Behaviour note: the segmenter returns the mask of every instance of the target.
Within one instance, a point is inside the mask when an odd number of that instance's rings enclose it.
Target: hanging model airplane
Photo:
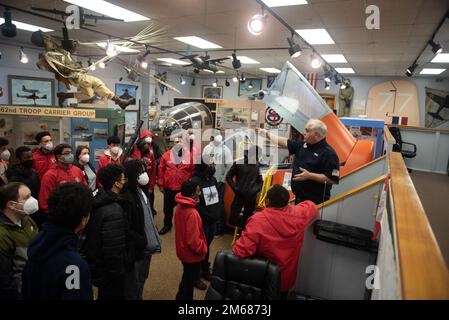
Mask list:
[[[210,59],[206,52],[205,56],[200,56],[196,54],[184,56],[180,59],[187,59],[191,61],[191,64],[185,65],[183,66],[186,67],[192,66],[194,67],[194,71],[197,75],[200,71],[207,70],[211,71],[215,73],[219,71],[219,66],[218,68],[217,64],[220,64],[225,60],[231,59],[228,57],[221,58],[215,59]]]
[[[99,20],[116,21],[123,21],[125,20],[110,17],[103,15],[86,14],[83,8],[82,7],[78,7],[79,11],[80,23],[81,26],[91,26],[95,27],[96,25],[86,23],[86,19],[93,20],[96,24]],[[36,7],[31,7],[32,10],[50,13],[59,15],[61,16],[63,20],[67,17],[72,15],[72,12],[66,12],[61,10]]]

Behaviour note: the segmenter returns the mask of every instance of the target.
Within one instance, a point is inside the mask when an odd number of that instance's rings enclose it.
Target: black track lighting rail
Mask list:
[[[256,1],[262,8],[262,10],[267,11],[280,23],[293,34],[297,36],[303,43],[311,49],[312,49],[314,53],[318,55],[325,65],[326,65],[332,70],[334,74],[339,76],[340,78],[344,79],[344,77],[337,72],[334,67],[327,63],[313,46],[304,39],[281,17],[271,8],[266,5],[262,0],[256,0]]]
[[[415,69],[418,65],[418,63],[417,63],[421,56],[424,52],[429,44],[430,41],[433,41],[436,35],[439,31],[445,22],[446,19],[449,19],[449,10],[448,10],[441,20],[437,27],[432,35],[431,39],[428,41],[426,43],[423,48],[418,55],[409,68],[414,66],[415,64],[416,66],[413,70],[412,74],[409,76],[413,76],[414,71]],[[255,0],[257,1],[259,0]]]

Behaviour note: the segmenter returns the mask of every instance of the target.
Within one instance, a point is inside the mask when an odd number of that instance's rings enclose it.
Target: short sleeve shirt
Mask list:
[[[317,143],[310,145],[301,140],[296,141],[288,139],[288,149],[290,154],[294,155],[292,174],[292,180],[295,174],[301,173],[300,167],[301,167],[312,173],[324,174],[330,179],[338,183],[339,179],[339,160],[337,154],[329,144],[324,139]],[[310,200],[317,204],[322,203],[330,198],[331,184],[323,184],[312,180],[300,181],[291,181],[292,192],[298,197],[300,201]]]

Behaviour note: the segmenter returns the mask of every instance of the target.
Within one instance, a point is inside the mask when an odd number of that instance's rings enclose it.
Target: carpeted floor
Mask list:
[[[440,174],[416,171],[414,170],[410,175],[411,177],[426,213],[447,265],[449,265],[449,176]]]
[[[161,236],[162,242],[162,253],[152,257],[149,276],[145,284],[144,295],[144,300],[174,300],[182,274],[182,265],[176,255],[175,241],[174,227],[171,232]],[[214,239],[211,245],[210,263],[213,263],[217,250],[229,249],[232,241],[232,234],[227,234],[217,239]],[[156,216],[156,223],[159,230],[163,226],[163,201],[162,194],[156,190],[155,199],[155,208],[158,213]],[[202,291],[195,289],[194,298],[203,300],[206,291]]]

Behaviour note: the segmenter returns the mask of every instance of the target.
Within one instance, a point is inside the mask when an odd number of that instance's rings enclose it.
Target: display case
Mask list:
[[[96,112],[96,118],[92,119],[74,118],[70,119],[70,133],[64,138],[72,147],[75,153],[76,148],[81,145],[85,145],[89,147],[90,151],[90,159],[95,168],[98,166],[99,159],[107,147],[107,138],[113,135],[117,135],[117,125],[123,125],[125,122],[125,114],[123,110],[119,109],[107,109],[93,108]],[[125,143],[123,140],[122,145]]]

